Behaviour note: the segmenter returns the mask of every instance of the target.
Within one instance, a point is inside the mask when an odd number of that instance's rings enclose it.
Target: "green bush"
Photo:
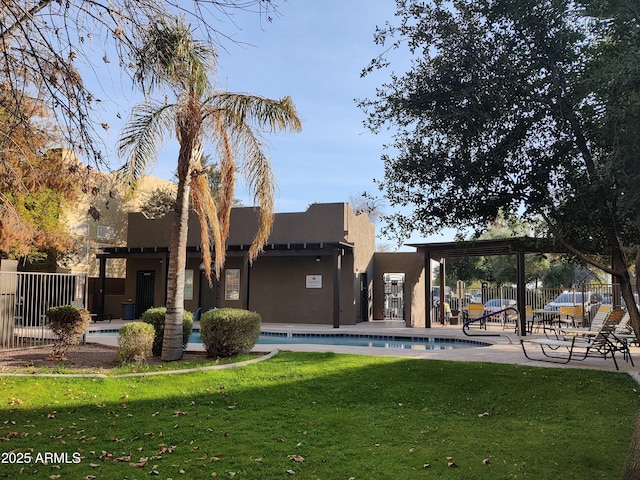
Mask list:
[[[119,330],[117,359],[119,363],[141,363],[148,357],[152,355],[152,348],[154,340],[155,331],[152,324],[141,322],[129,323],[122,326]]]
[[[151,324],[155,331],[153,346],[152,351],[154,356],[160,356],[162,351],[162,346],[164,331],[164,327],[166,311],[166,307],[156,307],[149,309],[142,314],[142,321]],[[185,309],[183,316],[183,348],[186,348],[193,325],[193,314]]]
[[[259,338],[261,327],[261,317],[258,313],[245,310],[229,308],[220,308],[203,313],[200,320],[201,330],[201,338],[209,357],[224,358],[249,352],[255,345]]]
[[[49,320],[51,330],[57,338],[53,347],[53,352],[50,358],[58,360],[62,360],[66,359],[66,352],[71,345],[77,345],[85,332],[91,320],[90,314],[87,310],[70,305],[65,305],[49,308],[45,313]]]

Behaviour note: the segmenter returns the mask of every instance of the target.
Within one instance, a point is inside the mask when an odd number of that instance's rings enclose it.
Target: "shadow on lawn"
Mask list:
[[[413,478],[425,468],[446,478],[501,478],[525,474],[533,478],[614,478],[621,470],[639,403],[633,380],[627,375],[605,372],[341,355],[330,353],[283,353],[270,360],[236,369],[154,377],[92,379],[0,377],[3,394],[0,434],[3,452],[30,454],[31,462],[19,464],[15,454],[2,475],[34,474],[43,479],[57,474],[69,478],[134,478],[156,473],[166,477],[203,478],[245,475],[260,479],[281,478],[297,473],[300,478]],[[38,453],[59,454],[57,465],[32,462]],[[73,464],[75,452],[83,457]],[[72,462],[61,462],[64,453]]]

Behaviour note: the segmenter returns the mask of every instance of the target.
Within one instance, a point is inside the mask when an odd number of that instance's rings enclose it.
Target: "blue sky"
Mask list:
[[[243,18],[235,37],[254,46],[241,46],[225,42],[226,51],[220,50],[220,71],[217,84],[233,91],[244,91],[277,98],[287,95],[292,97],[303,123],[303,132],[295,134],[282,134],[270,137],[272,159],[279,185],[278,211],[301,211],[313,202],[347,201],[348,196],[374,190],[373,179],[382,177],[381,151],[384,140],[368,132],[361,123],[365,115],[356,105],[354,98],[368,96],[376,90],[372,81],[360,78],[360,72],[376,51],[372,36],[377,22],[382,23],[393,15],[395,2],[339,1],[292,0],[281,7],[281,15],[261,28],[254,16]],[[247,196],[245,204],[251,203]]]
[[[356,105],[355,98],[373,98],[377,86],[389,78],[390,69],[361,79],[360,72],[382,49],[373,42],[375,27],[393,19],[395,0],[290,0],[280,6],[278,15],[269,23],[254,14],[235,12],[231,19],[222,19],[219,30],[236,41],[221,39],[216,86],[232,91],[258,94],[273,98],[292,97],[303,123],[302,133],[283,133],[268,137],[272,162],[278,183],[277,212],[304,211],[312,202],[342,202],[363,192],[378,193],[373,180],[383,178],[383,165],[380,159],[384,144],[391,140],[387,133],[375,135],[363,126],[364,112]],[[151,174],[171,180],[176,160],[176,151],[169,146],[163,152]],[[237,195],[246,206],[253,203],[250,194],[240,184]],[[114,143],[119,131],[115,128],[109,131],[109,142]],[[429,237],[431,241],[448,240],[452,236],[448,233],[443,236]],[[407,66],[396,66],[396,72],[404,72]],[[411,241],[424,240],[420,235],[413,235]],[[126,115],[128,105],[124,101],[122,117]],[[392,210],[387,206],[384,213],[391,214]]]

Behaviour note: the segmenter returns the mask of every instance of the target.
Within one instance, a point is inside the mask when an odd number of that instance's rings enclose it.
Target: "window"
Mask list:
[[[184,300],[193,300],[194,286],[194,270],[192,269],[185,270],[184,294]]]
[[[89,235],[89,227],[88,223],[80,223],[74,222],[71,226],[71,233],[74,235],[79,236],[83,236],[85,237]]]
[[[101,239],[113,240],[115,236],[114,232],[114,228],[109,226],[98,226],[97,229],[97,237]]]
[[[240,269],[225,269],[225,300],[239,300],[240,296]]]

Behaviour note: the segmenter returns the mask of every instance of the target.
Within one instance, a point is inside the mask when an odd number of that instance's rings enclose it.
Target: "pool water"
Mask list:
[[[334,334],[286,333],[262,332],[256,344],[270,344],[281,345],[304,344],[336,345],[341,346],[372,347],[391,349],[436,350],[446,350],[487,346],[490,344],[473,340],[444,338],[408,337],[384,335],[342,334],[338,333]],[[189,339],[189,343],[201,343],[200,330],[193,330]],[[118,335],[118,329],[94,331],[88,334]]]
[[[424,338],[420,337],[403,337],[383,335],[339,334],[304,334],[263,332],[260,336],[257,344],[273,344],[280,345],[303,344],[337,345],[342,346],[373,347],[393,349],[438,350],[447,350],[482,346],[486,346],[486,343],[461,339]],[[189,343],[201,343],[200,331],[193,331],[190,338]]]

